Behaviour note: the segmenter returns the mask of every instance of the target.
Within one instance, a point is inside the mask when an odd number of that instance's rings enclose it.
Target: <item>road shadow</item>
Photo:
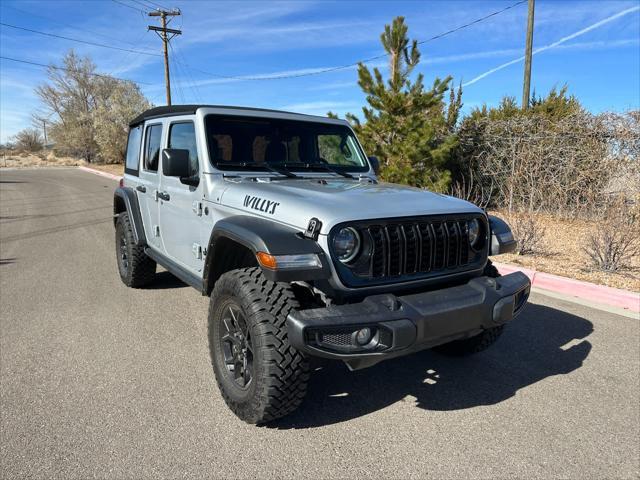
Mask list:
[[[270,425],[273,429],[310,428],[343,422],[380,410],[399,401],[410,402],[425,410],[445,411],[471,408],[476,406],[497,404],[515,395],[517,391],[548,377],[569,373],[581,367],[592,347],[588,341],[582,340],[593,332],[593,324],[585,319],[550,307],[530,304],[516,320],[506,328],[504,333],[497,343],[485,352],[466,358],[447,357],[428,351],[384,362],[365,370],[351,372],[340,362],[325,362],[313,372],[305,401],[298,411]]]
[[[154,281],[147,288],[154,290],[171,289],[187,287],[190,285],[188,285],[167,271],[162,271],[156,273]]]

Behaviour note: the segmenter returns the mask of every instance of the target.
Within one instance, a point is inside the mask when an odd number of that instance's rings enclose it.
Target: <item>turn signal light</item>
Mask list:
[[[263,268],[267,268],[273,270],[302,269],[315,268],[322,268],[322,264],[319,258],[315,253],[307,254],[281,255],[272,255],[265,252],[257,252],[256,257],[258,262]]]
[[[257,252],[256,255],[258,262],[262,267],[274,270],[277,268],[277,262],[276,257],[265,252]]]

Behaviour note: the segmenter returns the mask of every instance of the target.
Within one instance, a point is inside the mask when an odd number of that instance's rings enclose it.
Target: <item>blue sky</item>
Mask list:
[[[382,53],[379,37],[384,25],[398,15],[405,15],[411,38],[423,40],[515,3],[517,1],[335,1],[235,2],[156,0],[24,1],[3,0],[0,4],[1,22],[108,45],[160,53],[161,41],[145,27],[159,22],[142,14],[142,5],[151,3],[180,8],[183,14],[170,25],[185,32],[173,41],[173,102],[241,105],[283,109],[314,114],[359,112],[365,100],[356,82],[356,68],[298,78],[254,81],[224,79],[210,75],[259,77],[308,72],[347,64]],[[537,0],[534,49],[540,49],[533,59],[532,87],[539,93],[564,84],[592,111],[640,109],[640,1],[567,1]],[[520,60],[524,48],[527,8],[525,3],[483,22],[421,46],[422,61],[417,70],[423,73],[429,83],[436,77],[452,76],[465,85],[463,97],[466,110],[484,103],[496,104],[504,94],[521,98],[523,64]],[[43,36],[2,26],[0,30],[0,55],[45,64],[57,64],[70,47],[94,60],[99,71],[145,83],[141,88],[153,103],[164,104],[163,66],[161,57],[111,50]],[[45,69],[0,59],[0,142],[30,124],[30,114],[40,106],[32,89],[46,80]],[[384,58],[371,63],[385,69]]]

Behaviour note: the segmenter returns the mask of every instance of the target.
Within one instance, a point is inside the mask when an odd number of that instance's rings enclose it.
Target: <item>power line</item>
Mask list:
[[[137,0],[129,0],[139,5],[143,8],[145,9],[145,13],[147,13],[154,8],[151,8],[147,5]]]
[[[162,10],[169,10],[164,7],[150,0],[143,0],[145,3],[150,4]]]
[[[15,62],[27,64],[41,67],[50,68],[57,70],[69,72],[74,72],[75,70],[57,66],[53,65],[49,65],[35,62],[8,57],[0,55],[0,59],[7,60]],[[123,78],[115,77],[110,75],[95,73],[88,72],[85,74],[92,76],[107,78],[113,78],[119,80],[128,81],[139,84],[144,85],[151,85],[153,84]]]
[[[113,41],[113,37],[97,32],[93,31],[60,21],[49,16],[46,16],[17,8],[12,5],[7,5],[7,9],[8,8],[20,13],[52,22],[56,22],[57,24],[65,26],[72,29],[104,38]],[[138,43],[132,43],[118,39],[117,40],[118,42],[129,45],[134,46]]]
[[[147,12],[144,11],[123,2],[119,0],[112,0],[112,2],[113,2],[131,9],[135,10],[139,12],[143,15],[146,15]]]
[[[438,39],[456,32],[465,28],[469,27],[486,20],[494,16],[498,15],[516,7],[522,4],[527,2],[529,0],[521,0],[500,10],[491,13],[483,17],[481,17],[473,21],[450,30],[442,33],[435,36],[422,41],[419,41],[418,44],[421,44]]]
[[[297,78],[318,75],[346,69],[352,68],[362,63],[368,63],[386,57],[388,53],[385,53],[344,65],[315,70],[310,72],[304,72],[296,74],[292,74],[255,76],[231,76],[216,74],[192,67],[186,63],[185,66],[195,71],[218,78],[223,79],[246,81],[273,80]],[[424,44],[444,37],[484,21],[507,11],[527,2],[529,0],[519,0],[519,1],[504,8],[447,31],[421,41],[417,42],[419,44]]]
[[[67,40],[99,47],[134,53],[152,56],[161,56],[160,54],[130,49],[123,48],[87,41],[45,32],[0,22],[0,25],[16,29],[38,34],[51,37]]]
[[[181,61],[182,53],[178,49],[174,48],[170,42],[169,44],[170,51],[173,55],[173,59],[175,66],[174,72],[177,69],[180,73],[183,79],[183,84],[190,89],[195,99],[200,103],[202,103],[202,97],[200,93],[196,83],[193,77],[187,68],[185,68],[183,59]],[[187,82],[184,81],[186,78]]]

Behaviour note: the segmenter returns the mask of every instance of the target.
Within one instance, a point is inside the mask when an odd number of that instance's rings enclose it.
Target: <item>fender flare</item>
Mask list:
[[[273,255],[314,254],[319,256],[323,268],[286,270],[272,270],[261,267],[266,278],[272,281],[281,282],[316,280],[328,278],[330,270],[325,254],[321,246],[315,241],[302,236],[302,232],[293,228],[262,218],[243,215],[238,215],[225,218],[218,221],[212,230],[207,248],[203,275],[204,285],[208,285],[211,268],[215,259],[218,240],[224,238],[232,240],[249,249],[254,255],[258,252],[264,252]]]
[[[128,187],[118,187],[114,192],[113,208],[114,220],[114,227],[119,215],[124,212],[127,213],[131,222],[133,234],[136,245],[143,247],[147,245],[138,199],[133,189]]]
[[[506,222],[497,216],[488,215],[491,234],[490,241],[490,255],[496,255],[508,253],[515,251],[517,243],[509,226]]]

